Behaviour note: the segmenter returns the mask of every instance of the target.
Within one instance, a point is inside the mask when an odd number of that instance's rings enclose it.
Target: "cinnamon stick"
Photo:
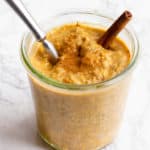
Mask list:
[[[108,49],[110,44],[111,44],[114,39],[121,31],[131,19],[132,17],[132,16],[131,12],[127,11],[124,11],[122,15],[114,22],[104,34],[100,39],[98,42],[100,44],[105,48]]]

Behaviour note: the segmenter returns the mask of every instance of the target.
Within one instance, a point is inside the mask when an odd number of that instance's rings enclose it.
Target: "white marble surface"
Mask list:
[[[41,22],[49,16],[54,14],[58,11],[74,8],[91,9],[101,12],[105,11],[111,15],[118,15],[123,9],[131,9],[134,15],[134,20],[132,21],[132,25],[136,31],[140,41],[141,49],[141,55],[139,64],[134,73],[134,76],[130,90],[125,114],[123,123],[120,131],[118,137],[113,144],[105,148],[105,150],[150,150],[150,52],[149,48],[150,34],[150,16],[148,15],[150,12],[150,2],[147,0],[144,1],[140,0],[121,0],[117,1],[111,0],[89,0],[83,1],[77,0],[73,1],[69,0],[57,0],[53,1],[47,0],[24,0],[25,3],[37,20]],[[19,45],[22,35],[26,28],[23,24],[2,0],[1,0],[0,5],[0,150],[48,150],[49,148],[38,136],[35,121],[34,109],[29,87],[25,71],[20,61],[19,54]]]

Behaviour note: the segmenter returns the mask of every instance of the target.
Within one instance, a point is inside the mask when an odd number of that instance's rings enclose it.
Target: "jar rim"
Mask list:
[[[131,27],[130,27],[123,29],[127,32],[134,42],[133,47],[133,55],[129,64],[123,71],[112,78],[108,80],[102,81],[104,82],[99,82],[91,84],[84,84],[80,85],[74,84],[63,83],[48,77],[47,77],[35,69],[29,61],[29,59],[27,56],[25,46],[25,42],[30,33],[31,32],[26,33],[23,37],[21,43],[20,53],[22,62],[28,73],[35,77],[37,79],[41,81],[47,85],[52,86],[63,89],[76,90],[84,90],[96,88],[102,88],[107,87],[115,83],[119,80],[123,79],[127,73],[128,73],[132,70],[136,63],[139,55],[139,51],[140,47],[139,46],[139,42],[137,37],[133,29],[131,31]],[[60,17],[67,15],[73,15],[77,14],[92,15],[99,17],[101,17],[109,20],[110,21],[114,20],[108,16],[102,14],[89,11],[75,11],[67,12],[69,11],[61,13],[60,13],[54,16],[55,18]]]

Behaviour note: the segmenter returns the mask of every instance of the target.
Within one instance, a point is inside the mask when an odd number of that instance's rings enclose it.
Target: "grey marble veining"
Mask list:
[[[23,0],[29,9],[38,21],[41,22],[50,16],[58,12],[58,11],[73,8],[91,9],[100,12],[106,12],[115,17],[125,9],[129,9],[133,12],[134,16],[132,23],[133,27],[137,33],[140,42],[141,52],[139,64],[134,73],[132,82],[128,98],[127,105],[121,129],[117,138],[111,145],[107,146],[104,150],[149,150],[150,148],[150,99],[150,52],[149,48],[150,40],[150,15],[149,17],[150,9],[150,3],[148,0],[144,1],[124,0],[114,1],[116,0],[90,0],[82,1],[78,0],[74,1],[66,0],[61,1],[57,0],[53,1],[47,0],[42,1],[38,0]],[[29,86],[25,71],[21,63],[19,55],[19,48],[22,35],[27,29],[17,17],[2,0],[1,0],[0,9],[0,150],[47,150],[50,148],[38,137],[36,127],[34,109]]]

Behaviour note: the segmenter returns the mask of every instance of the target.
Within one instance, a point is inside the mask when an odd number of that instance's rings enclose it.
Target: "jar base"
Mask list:
[[[52,148],[52,150],[63,150],[57,147],[59,146],[56,146],[56,145],[49,141],[38,131],[38,134],[41,139],[47,144],[51,147],[49,148]],[[112,141],[110,142],[104,146],[101,146],[95,149],[96,150],[101,150],[105,148],[114,142]]]

